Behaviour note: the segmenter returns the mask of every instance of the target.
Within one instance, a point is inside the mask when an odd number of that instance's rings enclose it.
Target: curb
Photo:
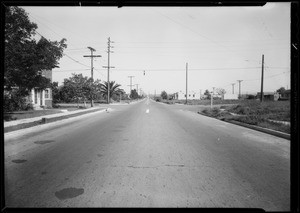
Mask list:
[[[73,121],[81,119],[82,117],[86,117],[91,115],[92,114],[101,113],[106,111],[107,112],[111,111],[113,109],[109,108],[105,108],[107,109],[102,109],[92,112],[87,112],[83,114],[77,115],[75,114],[74,116],[70,117],[67,116],[69,115],[60,116],[61,119],[47,123],[41,123],[38,125],[33,126],[12,131],[4,133],[4,137],[7,139],[11,137],[13,137],[29,133],[33,131],[40,131],[47,128],[57,125],[60,125],[66,123],[70,121]],[[64,117],[67,117],[65,119]]]
[[[243,123],[236,121],[226,121],[218,119],[214,117],[209,116],[198,112],[198,114],[208,117],[212,118],[225,122],[241,126],[258,131],[269,134],[275,136],[280,137],[285,139],[290,140],[290,134],[285,133],[274,130],[261,127],[248,124]]]

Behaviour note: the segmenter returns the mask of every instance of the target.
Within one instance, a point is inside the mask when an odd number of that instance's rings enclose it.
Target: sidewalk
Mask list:
[[[44,118],[48,119],[50,118],[61,117],[74,114],[91,111],[92,110],[101,109],[105,109],[105,107],[93,107],[91,108],[83,109],[72,111],[62,110],[64,109],[60,110],[64,112],[62,113],[58,113],[47,115],[45,115],[37,117],[29,118],[17,120],[12,121],[4,122],[4,128],[14,126],[21,124],[32,123],[30,122],[41,121],[43,117]]]

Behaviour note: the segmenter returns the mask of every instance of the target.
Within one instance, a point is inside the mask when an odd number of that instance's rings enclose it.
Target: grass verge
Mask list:
[[[286,133],[290,134],[290,126],[283,123],[275,123],[269,120],[286,121],[290,121],[290,106],[289,102],[266,102],[262,103],[255,101],[250,102],[246,101],[248,102],[241,103],[237,105],[216,107],[212,108],[213,109],[207,108],[201,111],[197,112],[209,116],[222,120],[226,121],[230,121],[232,120],[252,125],[254,125]]]
[[[14,126],[12,126],[4,128],[4,133],[5,133],[18,130],[35,126],[45,124],[41,121],[43,120],[38,120],[40,121],[36,121],[28,123],[21,124]],[[103,108],[98,108],[94,110],[83,111],[75,114],[66,115],[58,116],[60,117],[48,118],[46,121],[46,123],[49,123],[65,119],[78,116],[89,113],[95,112],[99,110],[103,110]]]

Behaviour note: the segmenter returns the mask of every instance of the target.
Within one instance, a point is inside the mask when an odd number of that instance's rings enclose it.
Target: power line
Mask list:
[[[243,68],[202,68],[196,69],[198,68],[190,69],[188,70],[190,71],[207,70],[230,70],[235,69],[239,70],[248,69],[257,69],[261,67],[245,67]],[[151,71],[184,71],[183,69],[179,69],[175,68],[176,69],[146,69],[144,70]],[[125,69],[119,68],[114,69],[117,71],[140,71],[144,69],[133,69],[125,68],[127,69],[123,68]]]
[[[86,65],[73,58],[67,54],[65,53],[62,54],[66,56],[73,61],[86,67],[90,67]],[[35,32],[43,38],[45,38],[43,35],[36,30]]]
[[[53,70],[53,72],[66,72],[79,71],[86,71],[91,69],[71,69],[69,70]]]
[[[62,54],[68,57],[68,58],[75,62],[84,66],[89,67],[89,66],[82,63],[77,60],[74,59],[65,53]]]

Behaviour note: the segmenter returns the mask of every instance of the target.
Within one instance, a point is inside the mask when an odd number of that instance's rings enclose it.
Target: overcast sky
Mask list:
[[[66,37],[68,47],[65,51],[65,56],[60,59],[60,68],[53,69],[53,81],[57,81],[61,84],[65,78],[70,77],[72,73],[81,73],[85,76],[91,77],[90,64],[90,59],[82,56],[90,54],[89,46],[94,48],[101,57],[94,60],[94,79],[107,80],[107,69],[102,67],[107,65],[107,38],[111,38],[114,47],[110,59],[110,65],[116,67],[110,71],[110,79],[122,85],[123,89],[128,93],[130,80],[127,76],[134,76],[132,84],[138,84],[145,93],[159,93],[163,90],[169,93],[185,91],[185,76],[186,63],[188,63],[188,91],[212,90],[212,87],[220,87],[225,89],[228,93],[232,93],[232,83],[236,83],[234,89],[238,92],[238,85],[237,80],[242,80],[241,87],[242,93],[255,93],[260,91],[261,78],[262,54],[264,54],[265,64],[264,92],[272,92],[281,87],[290,88],[290,3],[268,3],[262,7],[120,7],[23,7],[29,14],[29,18],[38,25],[38,33],[51,40],[60,40]]]

